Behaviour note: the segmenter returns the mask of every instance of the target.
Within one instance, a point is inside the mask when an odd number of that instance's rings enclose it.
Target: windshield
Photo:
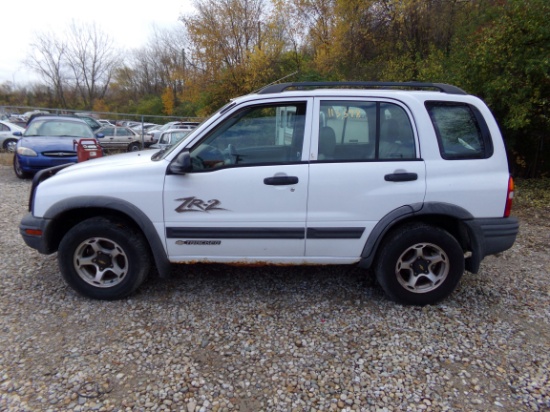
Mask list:
[[[94,138],[93,132],[87,124],[79,122],[62,119],[46,119],[42,120],[36,120],[31,123],[24,134],[25,137],[34,136],[46,136],[69,137],[77,137]]]
[[[169,129],[172,128],[175,123],[176,122],[171,122],[169,123],[168,123],[160,127],[158,130],[164,131]]]

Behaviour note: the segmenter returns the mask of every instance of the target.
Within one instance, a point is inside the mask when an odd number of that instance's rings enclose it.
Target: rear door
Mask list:
[[[405,106],[395,101],[376,99],[315,99],[308,207],[306,256],[322,260],[327,256],[340,258],[343,263],[350,263],[358,260],[368,237],[373,228],[382,217],[401,206],[422,203],[425,196],[425,165],[419,154],[416,132],[411,114]]]

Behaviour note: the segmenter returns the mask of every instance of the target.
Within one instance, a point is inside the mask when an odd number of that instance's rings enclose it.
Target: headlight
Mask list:
[[[31,149],[26,147],[21,146],[17,148],[17,152],[19,155],[24,156],[34,157],[38,156],[36,152],[35,151]]]

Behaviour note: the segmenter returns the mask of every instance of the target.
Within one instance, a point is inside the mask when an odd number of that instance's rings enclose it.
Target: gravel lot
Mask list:
[[[18,223],[26,211],[30,182],[16,179],[10,167],[0,165],[0,332],[0,410],[19,411],[291,411],[550,411],[550,219],[547,212],[517,211],[521,219],[521,233],[513,249],[499,256],[485,259],[479,275],[466,274],[454,295],[441,304],[422,308],[401,306],[388,301],[378,286],[359,269],[343,267],[309,268],[239,268],[214,265],[178,267],[172,279],[159,281],[152,275],[138,293],[125,300],[113,302],[92,301],[78,296],[61,281],[55,255],[45,257],[25,246],[18,232]]]

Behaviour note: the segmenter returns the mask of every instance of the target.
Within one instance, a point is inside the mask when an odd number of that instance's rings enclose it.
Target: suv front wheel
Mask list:
[[[104,217],[94,217],[81,222],[69,230],[60,243],[58,253],[58,260],[62,276],[71,287],[81,294],[92,299],[112,300],[126,297],[137,289],[145,279],[151,267],[151,260],[148,246],[142,234],[130,226],[124,224],[117,220]]]
[[[375,273],[378,281],[388,296],[399,303],[419,305],[433,304],[447,297],[454,291],[464,272],[464,255],[461,247],[457,240],[448,232],[438,227],[420,223],[415,223],[402,226],[389,234],[381,246],[375,266]]]

